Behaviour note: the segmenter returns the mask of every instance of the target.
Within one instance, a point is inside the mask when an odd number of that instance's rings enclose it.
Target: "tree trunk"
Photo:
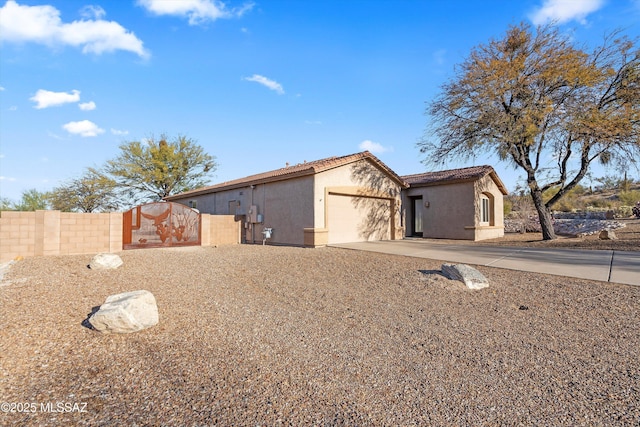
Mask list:
[[[542,193],[538,188],[531,189],[531,194],[534,205],[538,214],[540,224],[542,233],[543,240],[551,240],[556,239],[556,236],[550,211],[545,204],[543,200]]]

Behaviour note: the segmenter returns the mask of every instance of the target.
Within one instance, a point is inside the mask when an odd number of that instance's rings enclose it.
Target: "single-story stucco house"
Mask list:
[[[475,166],[465,168],[409,175],[401,177],[410,186],[402,192],[402,200],[406,221],[407,236],[434,238],[471,240],[481,240],[502,237],[504,232],[503,196],[508,194],[506,188],[491,166]]]
[[[438,175],[423,174],[401,177],[368,151],[298,164],[170,196],[164,200],[180,203],[210,214],[233,215],[243,224],[242,241],[246,243],[261,243],[268,236],[267,243],[313,247],[348,242],[378,240],[394,240],[412,236],[478,240],[501,236],[503,232],[502,196],[507,191],[492,167],[486,166],[433,173]]]

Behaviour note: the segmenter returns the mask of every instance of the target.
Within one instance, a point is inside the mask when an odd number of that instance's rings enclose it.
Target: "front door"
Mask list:
[[[423,236],[423,210],[422,197],[412,197],[411,200],[411,213],[412,221],[411,236]]]

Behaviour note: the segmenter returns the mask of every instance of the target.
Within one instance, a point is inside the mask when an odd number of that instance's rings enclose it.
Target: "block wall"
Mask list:
[[[64,255],[105,252],[118,252],[123,250],[123,213],[71,213],[56,211],[45,211],[25,212],[3,211],[0,215],[0,263],[5,263],[19,256],[26,257],[48,255]],[[202,214],[202,246],[234,244],[240,243],[240,222],[236,222],[233,215],[214,215]]]
[[[34,256],[36,249],[36,212],[0,212],[0,264],[9,261],[19,255],[25,256]]]
[[[19,256],[23,257],[49,255],[61,255],[106,252],[116,252],[122,250],[122,213],[69,213],[57,211],[42,211],[22,212],[4,211],[0,213],[0,263],[7,262]]]
[[[209,241],[208,245],[215,246],[233,244],[239,244],[241,240],[241,222],[235,220],[235,215],[212,215],[202,214],[203,234],[203,238],[202,245],[205,246],[205,238],[204,233],[206,229],[204,226],[205,221],[205,217],[208,217],[209,225]]]
[[[110,214],[106,213],[65,213],[60,213],[60,241],[59,250],[61,255],[74,254],[108,252],[110,251]]]

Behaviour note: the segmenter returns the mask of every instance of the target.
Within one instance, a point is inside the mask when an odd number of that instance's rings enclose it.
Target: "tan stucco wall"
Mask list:
[[[249,243],[261,243],[263,239],[262,232],[265,226],[273,229],[272,238],[267,241],[271,244],[304,245],[305,237],[305,228],[313,228],[313,176],[304,176],[285,180],[251,186],[198,196],[173,199],[173,201],[187,205],[194,199],[197,204],[197,208],[200,212],[215,215],[223,215],[234,214],[229,209],[229,203],[235,201],[240,202],[236,219],[241,222],[242,241]],[[247,221],[249,212],[252,205],[257,207],[257,213],[262,215],[263,223],[251,223]]]
[[[264,224],[255,224],[254,237],[254,242],[263,242],[263,227],[268,227],[273,229],[272,237],[268,243],[304,246],[305,228],[313,227],[313,176],[307,176],[255,186],[258,212],[263,214]]]
[[[437,238],[471,240],[480,240],[504,236],[503,194],[489,175],[479,180],[467,182],[410,188],[403,193],[403,215],[407,222],[413,221],[409,212],[411,208],[411,197],[422,196],[423,228],[423,238]],[[481,193],[487,193],[491,195],[493,200],[492,210],[493,220],[491,225],[480,224],[481,200]],[[411,232],[411,224],[406,224],[407,233]]]
[[[401,187],[384,172],[365,159],[358,162],[329,170],[315,175],[314,186],[315,195],[314,202],[314,224],[318,230],[328,230],[327,243],[336,243],[336,233],[341,234],[339,241],[352,241],[402,238],[403,234],[401,227],[400,210],[401,200],[400,195]],[[332,225],[331,218],[342,218],[346,223]],[[353,220],[353,227],[347,227],[349,220]],[[335,230],[335,226],[341,226],[340,230]]]
[[[316,174],[255,185],[253,189],[248,186],[238,189],[221,191],[211,194],[173,199],[172,200],[189,206],[189,201],[196,201],[199,212],[217,215],[229,213],[229,201],[240,201],[239,215],[247,215],[251,205],[255,205],[263,218],[263,223],[248,224],[245,218],[239,217],[235,218],[243,221],[242,226],[243,241],[250,243],[261,243],[263,238],[262,232],[265,226],[273,229],[273,236],[267,243],[307,246],[322,246],[328,242],[329,231],[326,226],[328,217],[327,204],[329,192],[337,189],[343,194],[355,196],[380,197],[394,199],[394,203],[387,203],[394,206],[395,220],[390,238],[401,238],[403,234],[400,222],[400,186],[392,180],[382,171],[366,160],[335,168]],[[353,240],[360,240],[358,229],[354,228]],[[377,206],[381,203],[371,203]]]
[[[476,194],[475,204],[476,210],[476,223],[474,231],[474,236],[475,240],[481,240],[504,237],[504,196],[491,177],[487,175],[474,183]],[[482,193],[489,194],[492,204],[492,219],[491,224],[487,225],[479,222],[481,207],[481,197]]]
[[[475,235],[474,230],[465,227],[473,227],[475,223],[474,188],[473,182],[424,187],[410,188],[404,193],[403,201],[406,221],[411,221],[410,215],[406,214],[407,209],[410,209],[410,197],[422,196],[423,228],[423,238],[439,238],[473,240]],[[407,232],[411,229],[407,223]]]

